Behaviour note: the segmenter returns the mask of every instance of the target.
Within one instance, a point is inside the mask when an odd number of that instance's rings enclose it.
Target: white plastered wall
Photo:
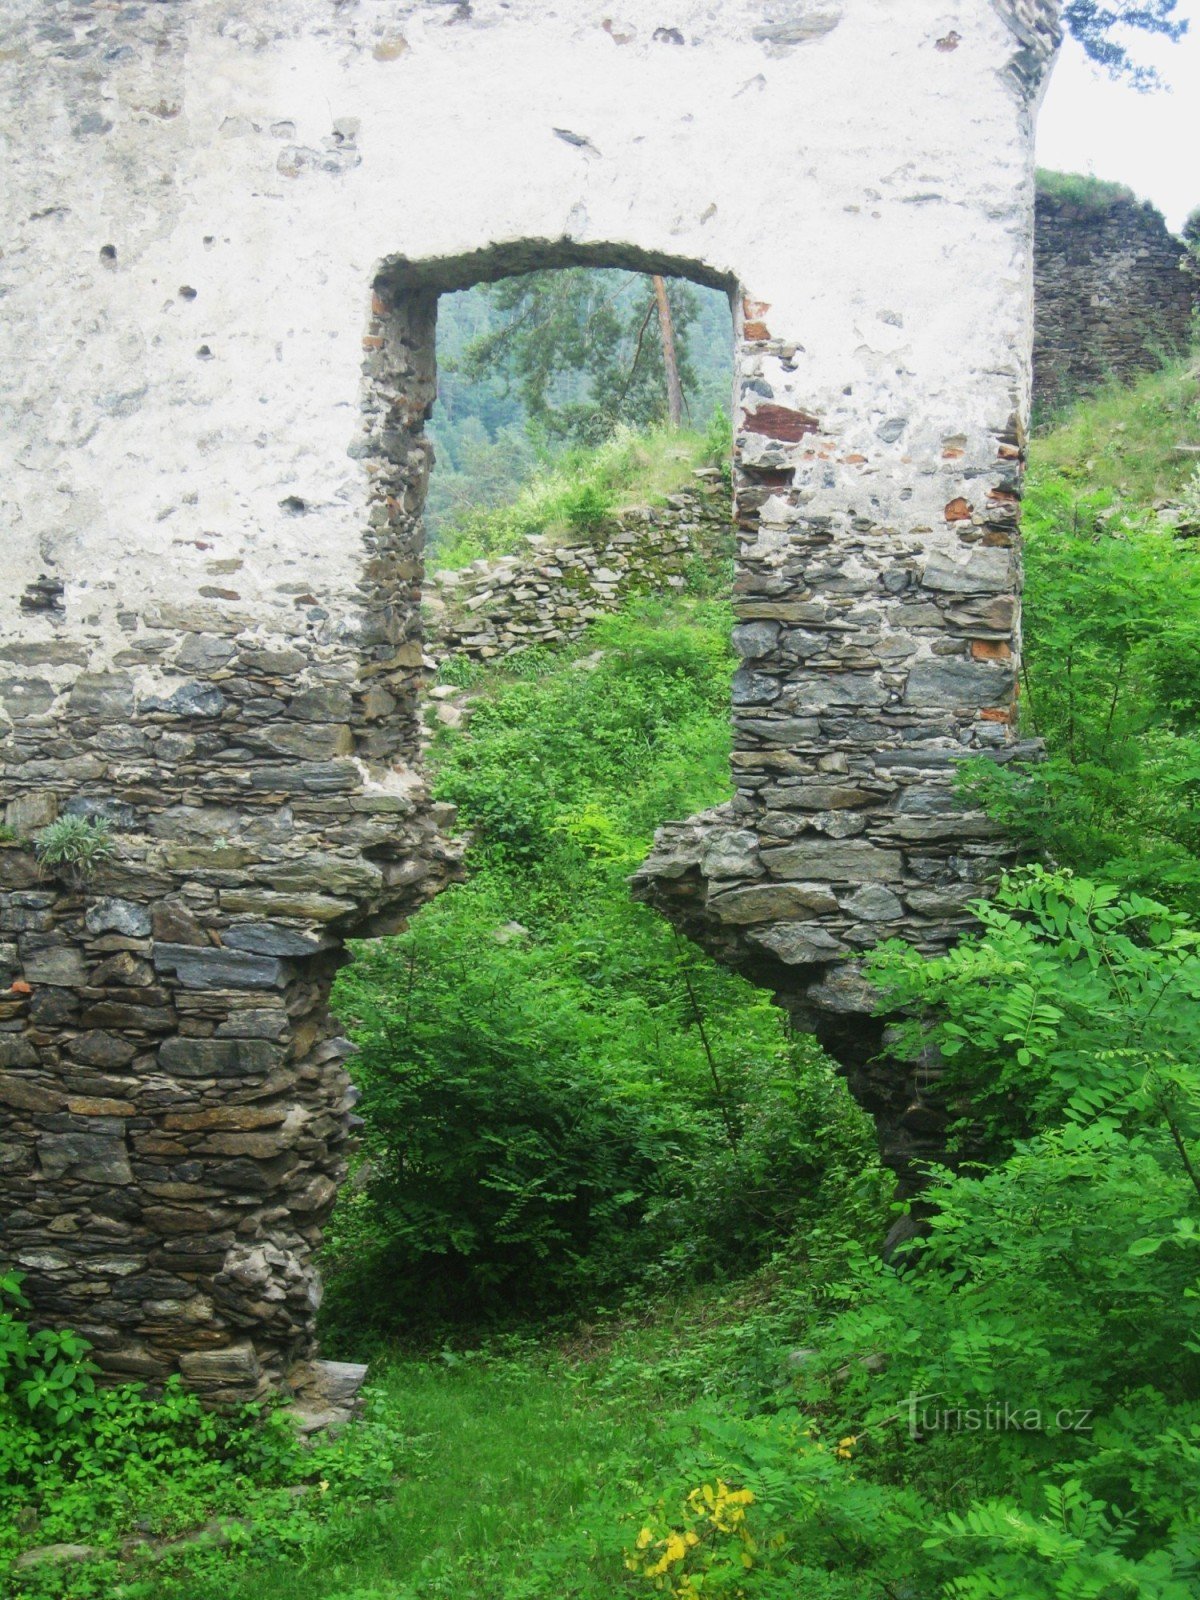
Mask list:
[[[70,637],[88,644],[95,669],[119,646],[116,613],[210,604],[251,616],[268,632],[298,630],[296,594],[317,595],[329,629],[351,628],[367,485],[359,459],[362,340],[374,271],[384,257],[440,258],[519,238],[623,244],[700,263],[739,282],[795,356],[765,373],[777,403],[805,409],[870,461],[854,488],[875,522],[902,512],[887,504],[888,455],[933,456],[946,434],[1001,429],[1025,385],[1030,316],[1029,110],[1005,69],[1015,47],[1008,23],[990,0],[832,0],[767,7],[685,0],[662,17],[642,5],[619,13],[590,0],[463,7],[301,0],[156,8],[161,48],[131,24],[124,45],[63,58],[27,5],[8,2],[2,61],[7,100],[0,496],[6,530],[0,629],[7,636],[62,626],[18,613],[18,596],[42,572],[65,581]],[[846,507],[845,482],[832,470],[811,479],[811,509]],[[903,523],[938,522],[943,485],[931,475],[929,507],[905,504]],[[38,9],[87,44],[76,5]],[[909,419],[902,441],[881,447],[874,429],[897,415]],[[280,508],[288,495],[306,502],[304,516]]]

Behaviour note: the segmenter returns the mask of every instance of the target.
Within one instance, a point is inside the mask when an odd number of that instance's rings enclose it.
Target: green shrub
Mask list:
[[[1031,851],[1194,911],[1200,909],[1200,574],[1192,544],[1155,520],[1119,512],[1109,496],[1083,496],[1062,483],[1043,483],[1030,495],[1026,515],[1025,661],[1022,727],[1046,740],[1047,760],[1033,767],[999,769],[987,762],[966,767],[966,787]]]
[[[1192,1044],[1200,1032],[1200,934],[1166,909],[1061,875],[1033,873],[1012,881],[983,915],[982,933],[947,957],[924,961],[905,946],[888,947],[874,964],[888,1004],[916,1010],[924,1036],[956,1060],[970,1052],[972,1092],[1010,1128],[1037,1124],[994,1168],[934,1174],[932,1231],[891,1267],[865,1255],[827,1282],[825,1320],[808,1330],[803,1363],[777,1348],[778,1367],[791,1381],[749,1407],[704,1409],[628,1558],[643,1591],[655,1584],[680,1598],[720,1591],[766,1600],[798,1593],[872,1600],[897,1593],[965,1600],[1186,1599],[1200,1575],[1200,1347],[1194,1331],[1200,1216],[1200,1073]],[[721,1483],[742,1493],[743,1516],[712,1532],[706,1491]]]
[[[1105,213],[1120,205],[1137,205],[1137,198],[1133,190],[1121,183],[1099,179],[1092,175],[1059,172],[1047,169],[1037,169],[1037,193],[1090,212]]]
[[[991,1148],[1060,1123],[1065,1115],[1099,1116],[1113,1103],[1126,1108],[1155,1085],[1166,1107],[1179,1063],[1186,1062],[1194,1041],[1200,991],[1200,939],[1186,917],[1140,895],[1035,866],[1008,877],[991,900],[974,907],[985,934],[962,941],[944,957],[927,959],[901,940],[881,946],[874,963],[895,1004],[915,1014],[908,1026],[914,1051],[931,1034],[950,1067],[949,1082],[969,1095],[973,1123],[982,1123]]]
[[[93,820],[67,814],[47,826],[36,835],[35,848],[38,859],[47,868],[60,870],[69,881],[83,883],[90,879],[101,864],[112,856],[114,848],[108,824],[101,819]]]
[[[346,992],[362,1053],[356,1068],[370,1133],[372,1225],[380,1240],[369,1270],[393,1284],[388,1310],[398,1325],[484,1316],[514,1302],[531,1315],[613,1287],[632,1271],[633,1236],[655,1188],[663,1151],[696,1140],[667,1102],[658,1107],[605,1076],[601,1066],[611,1019],[578,1014],[576,989],[557,980],[540,950],[528,951],[520,937],[497,944],[495,922],[485,915],[472,925],[460,917],[429,918],[396,945],[360,953],[352,991]]]
[[[865,1220],[877,1171],[866,1126],[812,1042],[788,1037],[781,1014],[764,996],[679,941],[660,917],[630,901],[626,878],[646,853],[656,823],[722,799],[728,784],[729,613],[725,604],[642,602],[597,626],[574,657],[540,660],[525,675],[479,675],[469,737],[449,736],[438,748],[436,786],[472,831],[471,880],[420,913],[401,938],[361,947],[334,997],[356,1040],[367,1153],[357,1192],[340,1203],[331,1237],[325,1325],[351,1350],[369,1321],[378,1334],[473,1318],[560,1314],[659,1288],[752,1269],[801,1223],[826,1213]]]
[[[0,1275],[0,1587],[23,1600],[105,1600],[119,1592],[140,1600],[172,1593],[176,1576],[229,1575],[230,1569],[284,1554],[297,1560],[334,1522],[386,1495],[411,1448],[375,1411],[338,1440],[302,1441],[286,1412],[253,1405],[213,1414],[174,1377],[155,1395],[137,1383],[98,1388],[86,1341],[68,1331],[30,1331],[18,1274]],[[14,1565],[22,1550],[59,1544],[87,1545],[93,1553],[84,1560]],[[176,1540],[179,1546],[153,1551],[152,1541]]]
[[[572,529],[582,532],[593,532],[600,528],[611,513],[614,501],[611,491],[606,491],[595,484],[583,483],[573,492],[564,496],[561,504],[562,514]]]

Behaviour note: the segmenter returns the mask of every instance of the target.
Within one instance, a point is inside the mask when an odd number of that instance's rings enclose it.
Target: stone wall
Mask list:
[[[140,617],[108,671],[83,673],[78,648],[53,639],[37,645],[38,677],[21,670],[22,644],[0,648],[12,725],[4,749],[10,786],[6,818],[22,842],[0,843],[0,987],[0,1083],[4,1258],[30,1275],[39,1314],[84,1331],[107,1373],[159,1380],[178,1368],[193,1386],[218,1400],[256,1392],[285,1378],[304,1389],[319,1291],[312,1258],[345,1168],[353,1094],[342,1062],[350,1049],[324,1008],[345,933],[402,915],[440,888],[457,864],[417,781],[367,788],[352,752],[355,674],[342,653],[299,632],[294,642],[262,640],[227,617],[181,606],[169,619]],[[108,822],[116,852],[86,883],[39,867],[27,839],[59,812]],[[137,671],[150,663],[181,678],[170,694],[138,692]]]
[[[607,520],[595,532],[566,541],[533,535],[513,554],[493,560],[480,560],[463,569],[434,571],[425,588],[426,652],[431,664],[456,656],[478,661],[499,660],[535,645],[560,646],[578,639],[593,620],[618,610],[630,597],[683,587],[695,562],[714,570],[733,556],[729,498],[716,471],[699,473],[704,488],[670,495],[662,509],[638,508]]]
[[[344,1160],[351,1098],[324,998],[346,936],[393,926],[458,869],[415,764],[421,668],[422,529],[438,294],[533,268],[602,264],[677,275],[729,290],[735,307],[734,483],[738,532],[734,799],[727,812],[671,830],[643,875],[642,891],[824,1033],[869,1105],[881,1098],[890,1159],[940,1125],[918,1069],[864,1066],[880,1036],[854,963],[867,929],[943,946],[1004,850],[951,790],[959,759],[1008,756],[1019,636],[1017,526],[1032,333],[1032,114],[1058,35],[1052,0],[719,0],[676,0],[668,22],[594,1],[275,0],[115,6],[108,0],[0,0],[0,97],[7,109],[0,371],[6,564],[0,578],[0,797],[21,845],[0,850],[0,943],[10,987],[0,997],[0,1259],[20,1265],[39,1318],[83,1328],[111,1373],[184,1374],[215,1397],[303,1379],[313,1351],[314,1249]],[[108,817],[118,852],[85,886],[39,875],[26,840],[56,813]]]
[[[1129,380],[1190,348],[1200,301],[1200,281],[1183,242],[1172,235],[1158,209],[1127,194],[1106,195],[1104,188],[1081,181],[1079,199],[1039,187],[1036,202],[1034,390],[1040,407],[1051,411],[1094,392],[1109,379]]]

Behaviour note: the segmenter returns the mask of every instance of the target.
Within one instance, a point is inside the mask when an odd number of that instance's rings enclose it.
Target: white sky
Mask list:
[[[1124,37],[1136,59],[1156,65],[1170,89],[1141,94],[1111,79],[1088,61],[1080,45],[1068,38],[1054,72],[1038,123],[1038,161],[1043,167],[1089,174],[1127,184],[1142,198],[1153,200],[1176,231],[1200,201],[1200,0],[1181,0],[1176,14],[1191,21],[1190,32],[1178,45],[1127,29]]]

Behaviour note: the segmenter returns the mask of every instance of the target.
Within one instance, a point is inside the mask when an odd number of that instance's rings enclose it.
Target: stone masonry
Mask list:
[[[533,646],[558,647],[578,639],[593,620],[620,609],[632,596],[684,588],[690,566],[700,562],[710,570],[733,555],[728,498],[721,488],[719,471],[701,472],[704,490],[673,493],[662,508],[640,508],[609,518],[594,532],[556,541],[544,535],[530,537],[511,555],[433,573],[425,588],[425,645],[430,668],[451,656],[482,662],[500,660]]]
[[[1194,338],[1196,313],[1200,308],[1200,278],[1185,244],[1170,233],[1162,216],[1152,204],[1138,202],[1131,192],[1108,194],[1102,186],[1092,186],[1074,200],[1039,186],[1036,201],[1034,390],[1039,407],[1052,410],[1093,392],[1109,379],[1129,380],[1188,350]]]
[[[728,290],[735,309],[734,486],[738,533],[734,801],[719,813],[666,829],[638,890],[777,995],[843,1059],[895,1162],[936,1141],[940,1122],[917,1065],[876,1060],[883,1035],[854,964],[864,945],[889,932],[942,948],[1005,851],[951,783],[964,756],[1009,758],[1019,632],[1017,528],[1032,335],[1033,115],[1059,33],[1049,0],[676,0],[663,12],[585,1],[169,0],[0,0],[0,85],[5,117],[2,508],[6,559],[0,582],[0,796],[13,837],[0,850],[1,1259],[22,1269],[38,1318],[81,1328],[109,1372],[159,1379],[175,1369],[216,1400],[306,1381],[313,1353],[314,1253],[345,1161],[352,1098],[325,998],[346,937],[391,928],[460,869],[415,765],[421,669],[422,530],[438,294],[533,268],[589,263],[673,274]],[[29,839],[62,814],[108,819],[117,853],[87,882],[39,869]]]

